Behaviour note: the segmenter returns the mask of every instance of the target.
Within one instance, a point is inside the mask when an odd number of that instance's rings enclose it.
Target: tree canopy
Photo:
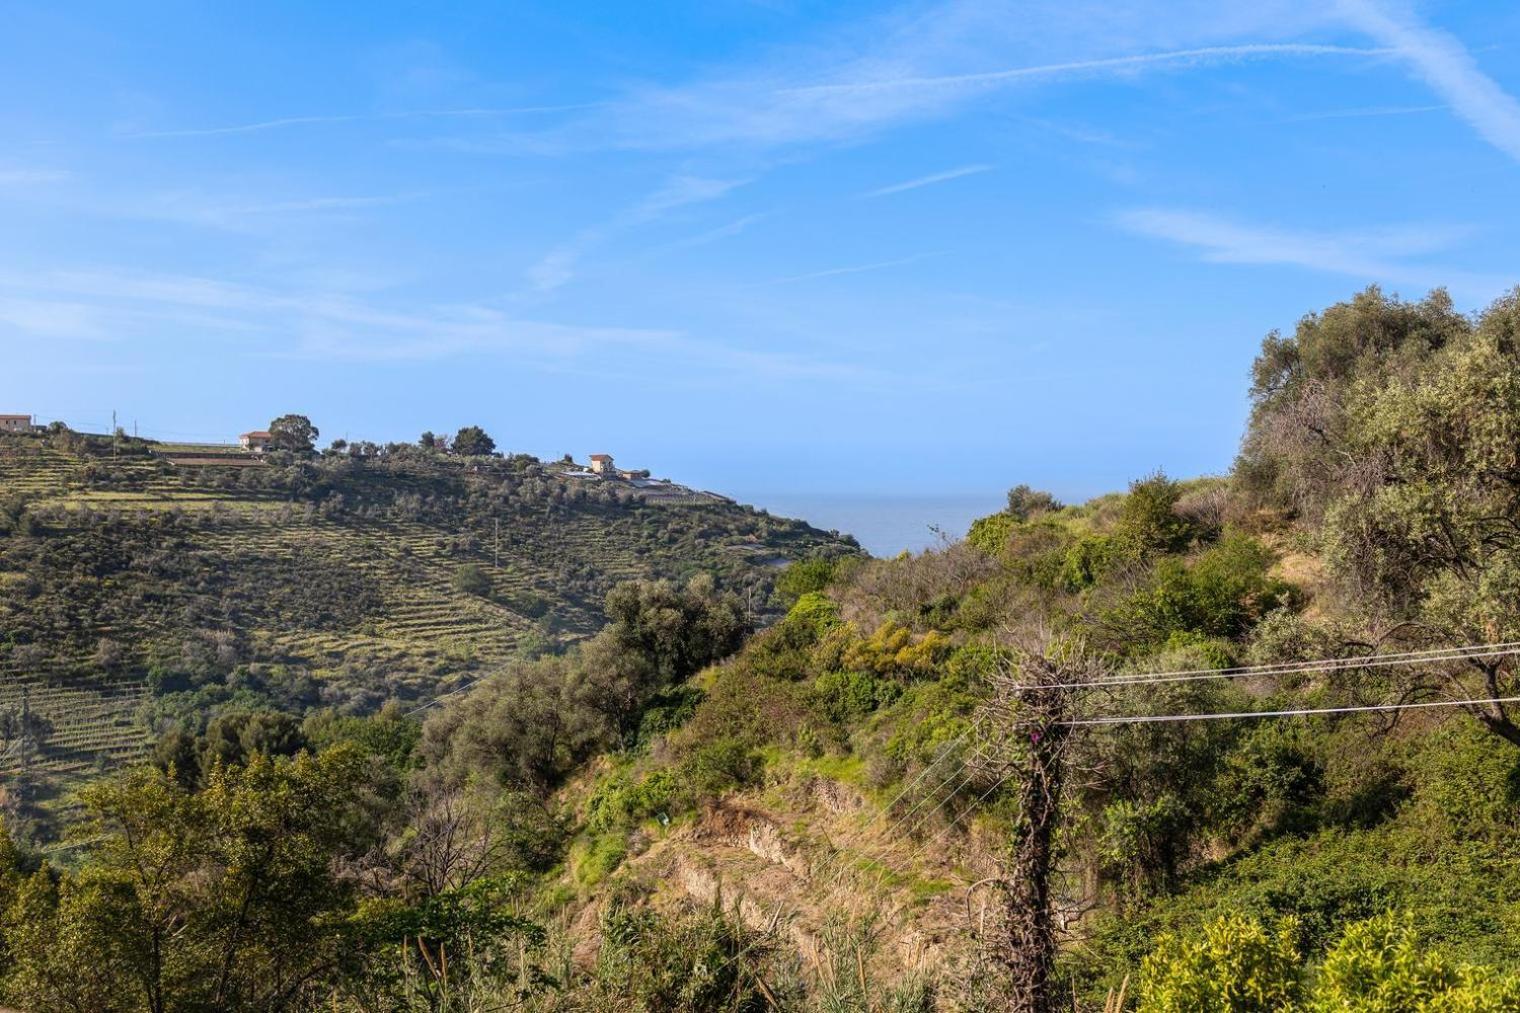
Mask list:
[[[452,448],[455,453],[467,456],[482,456],[494,453],[496,446],[494,440],[480,427],[476,425],[470,425],[460,429],[455,436],[452,443]]]
[[[268,425],[271,436],[271,448],[301,454],[309,454],[314,450],[319,431],[306,416],[298,414],[286,414],[275,419]]]

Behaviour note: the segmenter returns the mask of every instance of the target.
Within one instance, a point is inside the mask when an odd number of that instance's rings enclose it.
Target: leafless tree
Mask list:
[[[428,897],[463,887],[489,873],[505,855],[508,846],[497,831],[494,807],[478,793],[462,787],[427,779],[414,786],[409,801],[408,833],[400,843],[398,863],[401,876]]]

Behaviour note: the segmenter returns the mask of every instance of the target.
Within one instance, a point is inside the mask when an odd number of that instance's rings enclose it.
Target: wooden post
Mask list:
[[[1046,642],[1033,650],[1021,650],[1016,661],[996,679],[993,715],[1001,728],[1017,786],[1019,810],[1012,841],[995,884],[999,905],[997,923],[983,938],[993,965],[999,972],[997,986],[1004,1009],[1019,1013],[1055,1013],[1066,1008],[1055,994],[1052,977],[1057,950],[1053,890],[1057,862],[1056,847],[1066,774],[1075,689],[1068,684],[1088,681],[1091,667],[1082,661],[1080,647]]]

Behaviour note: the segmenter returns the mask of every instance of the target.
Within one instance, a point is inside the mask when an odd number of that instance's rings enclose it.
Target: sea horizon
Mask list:
[[[872,556],[888,558],[904,552],[920,552],[946,540],[953,541],[963,538],[973,521],[1003,509],[1003,492],[972,493],[925,496],[861,493],[747,492],[736,494],[734,498],[777,515],[803,520],[817,528],[852,535]]]

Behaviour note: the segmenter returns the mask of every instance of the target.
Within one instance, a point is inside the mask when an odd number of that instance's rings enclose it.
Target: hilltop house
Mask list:
[[[616,477],[617,473],[614,466],[613,457],[608,454],[591,454],[590,459],[590,469],[593,473],[605,477]]]
[[[271,433],[267,431],[253,431],[242,434],[239,438],[240,445],[246,450],[257,453],[261,453],[267,450],[273,438]]]
[[[32,428],[32,419],[31,415],[7,414],[0,414],[0,432],[11,433],[23,433],[30,432]]]

